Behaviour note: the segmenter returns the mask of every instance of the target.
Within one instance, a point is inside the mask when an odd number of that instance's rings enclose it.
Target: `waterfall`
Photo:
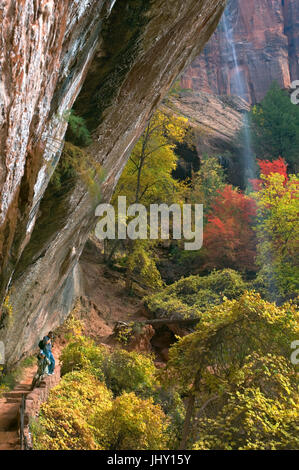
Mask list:
[[[234,79],[234,87],[237,95],[244,99],[247,97],[245,83],[239,68],[238,57],[234,39],[233,28],[229,24],[227,17],[228,13],[227,8],[223,15],[222,24],[223,22],[223,28],[229,52],[234,65],[235,72]],[[242,154],[244,167],[244,180],[247,188],[250,180],[256,178],[256,165],[254,153],[253,153],[251,137],[248,115],[246,112],[243,118],[243,137],[244,141]]]
[[[244,76],[240,73],[240,69],[237,50],[235,42],[233,28],[229,20],[229,13],[227,7],[222,18],[222,23],[226,41],[223,51],[226,55],[228,51],[231,60],[232,60],[235,72],[233,79],[234,80],[231,84],[231,90],[233,88],[237,95],[246,100],[247,96]],[[247,189],[251,190],[250,179],[257,179],[256,163],[256,159],[253,151],[249,119],[249,115],[245,112],[243,119],[243,145],[242,154],[244,170],[244,182]],[[279,295],[276,282],[272,279],[269,291],[272,295],[274,297],[278,298]],[[272,259],[269,259],[269,264],[273,264]]]

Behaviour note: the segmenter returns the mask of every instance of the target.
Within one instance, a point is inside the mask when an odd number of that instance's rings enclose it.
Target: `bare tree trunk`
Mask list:
[[[185,450],[186,448],[187,440],[189,435],[191,422],[192,417],[194,413],[195,400],[195,396],[192,392],[189,396],[188,401],[185,420],[184,423],[181,442],[180,443],[179,450]]]
[[[128,262],[128,263],[126,271],[126,283],[125,283],[127,292],[131,292],[132,290],[133,283],[132,280],[132,270]],[[131,254],[133,251],[133,240],[128,239],[128,244],[127,251],[128,261]]]
[[[138,203],[139,201],[141,177],[141,175],[144,163],[146,157],[145,153],[149,138],[150,125],[148,125],[144,136],[141,154],[140,156],[140,160],[137,175],[137,182],[136,186],[135,203]]]
[[[186,415],[183,428],[182,437],[179,448],[179,450],[184,450],[186,449],[187,441],[189,436],[191,425],[191,421],[194,414],[196,396],[195,394],[199,387],[201,376],[200,371],[198,371],[192,388],[189,396],[187,406]]]
[[[116,239],[108,256],[108,242],[107,245],[107,252],[105,256],[105,262],[108,266],[109,265],[117,248],[119,241],[120,240]]]

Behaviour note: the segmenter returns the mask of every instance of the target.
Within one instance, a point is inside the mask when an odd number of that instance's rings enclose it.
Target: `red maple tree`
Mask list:
[[[268,176],[272,173],[278,173],[284,176],[286,180],[288,179],[287,168],[287,164],[283,158],[279,157],[278,159],[272,161],[266,160],[258,160],[258,162],[260,169],[262,175]]]
[[[287,168],[287,164],[283,158],[281,157],[280,157],[275,160],[271,161],[267,160],[257,160],[257,162],[260,168],[260,173],[265,176],[268,176],[274,173],[278,173],[284,176],[285,180],[285,184],[286,184],[289,178],[288,179]],[[259,179],[250,180],[254,190],[257,191],[261,188],[264,183],[263,180]]]
[[[256,213],[256,206],[255,201],[230,185],[226,185],[222,191],[218,191],[218,195],[213,202],[204,233],[205,260],[203,268],[209,270],[214,268],[221,269],[230,267],[238,270],[255,271],[256,241],[255,233],[252,228],[252,223]]]

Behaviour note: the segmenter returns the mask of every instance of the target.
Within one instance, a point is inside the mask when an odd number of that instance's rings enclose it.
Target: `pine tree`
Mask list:
[[[278,84],[274,83],[263,100],[259,105],[254,106],[250,114],[251,127],[255,151],[258,157],[264,159],[276,159],[281,156],[287,161],[292,170],[297,171],[298,167],[299,143],[299,107],[293,105],[287,92],[279,88]]]

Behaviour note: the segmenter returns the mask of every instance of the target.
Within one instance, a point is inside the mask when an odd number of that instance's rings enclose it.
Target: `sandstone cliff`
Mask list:
[[[236,96],[222,96],[197,91],[193,92],[182,92],[179,97],[170,97],[165,104],[164,107],[169,109],[176,114],[187,117],[191,128],[194,130],[199,156],[205,152],[219,154],[219,152],[227,150],[232,150],[234,140],[237,134],[243,126],[243,121],[244,113],[249,111],[249,104],[244,100]]]
[[[200,51],[215,29],[222,13],[225,1],[170,0],[166,3],[159,0],[66,0],[60,3],[49,0],[6,0],[0,6],[0,139],[1,143],[0,166],[0,254],[1,300],[9,291],[12,310],[10,315],[3,308],[0,320],[0,339],[5,342],[7,364],[11,365],[34,348],[40,336],[63,321],[80,286],[77,262],[93,224],[95,203],[81,182],[77,181],[55,197],[46,188],[61,154],[67,124],[64,113],[74,105],[79,114],[85,118],[93,135],[93,143],[87,151],[104,166],[106,178],[102,188],[102,200],[108,200],[127,159],[130,150],[143,130],[146,122],[177,76]]]
[[[244,98],[251,103],[259,102],[263,98],[272,82],[276,80],[282,87],[287,88],[293,80],[299,79],[299,4],[297,0],[229,0],[227,10],[227,17],[228,27],[232,32],[235,44],[238,61],[237,67],[232,59],[231,48],[225,36],[225,29],[222,21],[201,55],[197,57],[183,75],[182,82],[183,87],[223,95],[230,95],[237,94],[235,83],[236,74],[245,82]]]

